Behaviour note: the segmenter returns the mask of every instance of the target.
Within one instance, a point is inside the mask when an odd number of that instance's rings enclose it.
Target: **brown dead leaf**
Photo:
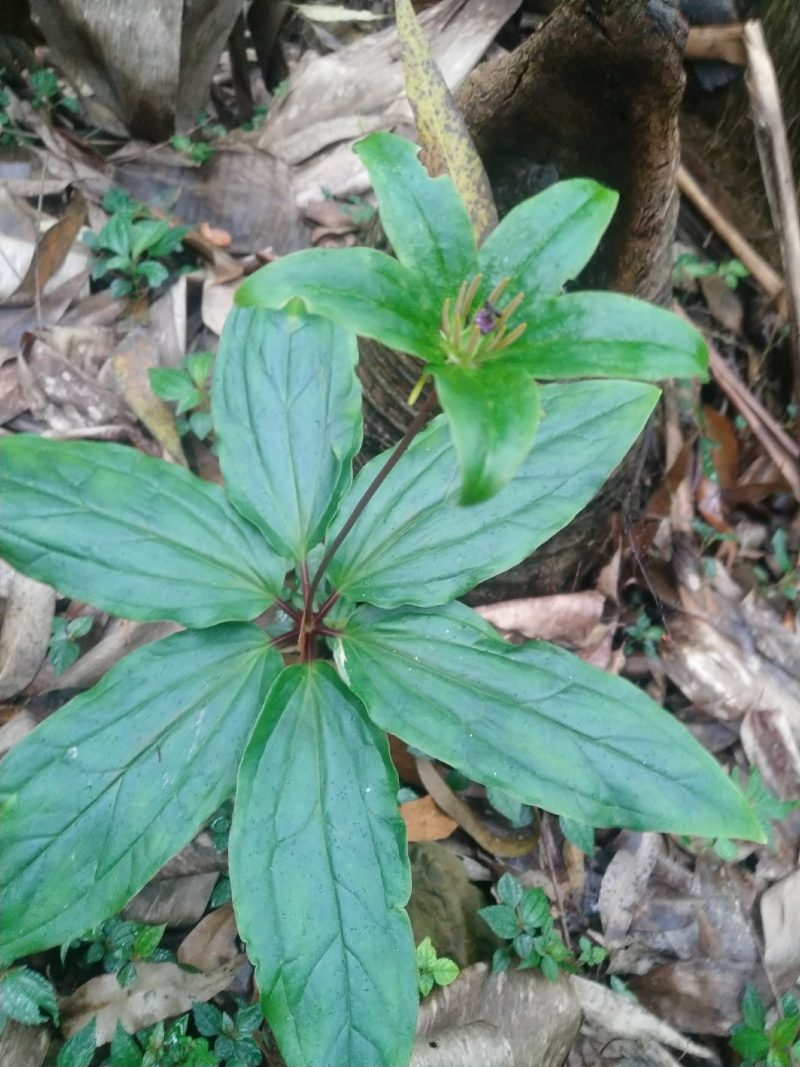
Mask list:
[[[199,234],[212,245],[216,248],[227,248],[231,245],[232,241],[231,235],[224,229],[212,227],[208,222],[204,221],[199,224],[198,230]]]
[[[145,331],[131,331],[112,354],[110,362],[122,393],[131,409],[165,450],[166,456],[183,466],[188,466],[177,430],[172,409],[168,404],[153,393],[149,380],[148,369],[159,365],[158,351]]]
[[[678,1029],[697,1034],[715,1034],[727,1036],[732,1026],[741,1020],[741,999],[747,982],[754,983],[763,997],[770,998],[767,983],[760,967],[760,977],[751,964],[715,960],[709,961],[672,962],[655,968],[645,975],[632,978],[627,984],[648,1009]]]
[[[164,924],[171,928],[193,926],[203,916],[220,872],[227,868],[227,858],[214,848],[208,835],[202,833],[165,865],[158,873],[125,907],[123,914],[126,919],[155,925]]]
[[[761,897],[760,910],[764,939],[764,965],[771,983],[781,993],[797,982],[800,975],[800,870],[795,870],[792,874],[767,889]]]
[[[202,294],[201,313],[204,326],[219,336],[229,313],[233,309],[236,290],[239,286],[240,279],[220,285],[214,278],[208,278],[203,282]]]
[[[71,249],[86,220],[86,205],[82,195],[78,191],[74,191],[62,217],[39,238],[28,270],[14,293],[9,297],[7,303],[15,305],[33,303],[44,291],[48,282],[64,264]]]
[[[606,601],[602,593],[590,590],[582,592],[511,600],[477,607],[476,611],[502,632],[517,633],[526,638],[551,641],[572,649],[583,648],[597,644],[608,627],[601,621],[605,607]]]
[[[492,976],[486,964],[479,963],[464,970],[452,984],[435,992],[421,1005],[411,1067],[432,1067],[445,1064],[449,1067],[513,1067],[524,1064],[534,1064],[538,1067],[561,1067],[580,1027],[580,1007],[572,984],[565,976],[552,983],[536,970],[511,970]]]
[[[800,796],[800,745],[782,708],[750,710],[746,715],[741,730],[741,740],[749,761],[757,767],[764,783],[770,791],[783,800],[793,800]]]
[[[92,1018],[96,1018],[96,1043],[98,1047],[111,1041],[118,1023],[130,1034],[170,1017],[189,1011],[193,1003],[206,1001],[229,986],[239,967],[247,960],[243,954],[210,973],[190,973],[174,963],[136,963],[136,980],[126,988],[121,987],[115,974],[107,974],[91,979],[61,1003],[62,1028],[67,1038],[87,1025]]]
[[[739,441],[733,426],[727,417],[709,405],[704,405],[703,410],[703,428],[704,436],[713,442],[711,458],[720,486],[723,490],[731,488],[737,484],[739,472],[740,454]]]
[[[708,308],[714,319],[726,330],[735,335],[739,335],[743,322],[744,312],[741,300],[735,291],[730,288],[721,276],[714,274],[699,279],[699,283]]]
[[[8,751],[38,725],[38,721],[30,712],[16,708],[14,716],[0,726],[0,757]]]
[[[0,637],[0,699],[14,696],[23,690],[34,678],[46,655],[50,640],[56,597],[55,590],[18,573],[14,579],[6,607]]]
[[[637,833],[625,831],[620,836],[618,849],[603,877],[598,902],[605,939],[609,948],[620,947],[624,944],[636,910],[641,901],[657,862],[663,851],[663,841],[661,835],[654,833]]]
[[[178,948],[177,955],[178,962],[208,972],[235,958],[239,952],[237,941],[238,932],[232,905],[230,902],[207,914],[186,937]]]
[[[683,1054],[705,1059],[714,1059],[713,1052],[689,1040],[673,1028],[652,1014],[631,998],[616,992],[603,984],[573,975],[571,981],[578,998],[584,1017],[583,1028],[600,1034],[600,1045],[606,1045],[611,1038],[620,1038],[647,1043],[655,1042],[675,1048]]]
[[[450,836],[457,827],[457,822],[442,811],[430,795],[401,804],[399,809],[406,826],[407,838],[409,842],[420,841],[430,841],[441,840]]]

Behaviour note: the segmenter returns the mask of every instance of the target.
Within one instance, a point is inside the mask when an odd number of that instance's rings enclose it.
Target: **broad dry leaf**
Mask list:
[[[203,916],[219,874],[228,867],[226,857],[214,848],[208,835],[202,832],[166,864],[158,873],[124,908],[123,915],[126,919],[156,925],[165,924],[171,928],[193,926]]]
[[[354,10],[344,7],[319,3],[298,3],[293,5],[294,9],[305,18],[313,22],[364,22],[385,20],[387,15],[364,10]]]
[[[56,597],[54,589],[16,573],[10,592],[0,633],[0,699],[14,696],[23,690],[34,678],[46,655],[50,640]]]
[[[534,1064],[538,1067],[561,1067],[579,1029],[581,1014],[577,996],[566,976],[551,984],[538,970],[511,970],[492,976],[486,964],[481,963],[465,969],[450,986],[438,990],[423,1003],[420,1010],[411,1067],[426,1067],[445,1064],[449,1067],[511,1067]]]
[[[479,606],[475,610],[498,629],[507,633],[517,633],[528,639],[551,641],[568,648],[579,649],[598,643],[608,628],[602,621],[606,599],[600,592],[590,590],[581,592],[517,599]]]
[[[64,264],[86,220],[86,205],[81,193],[74,191],[63,216],[38,239],[29,268],[17,289],[8,299],[9,304],[32,304],[43,294],[48,282]],[[81,256],[85,260],[85,250]]]
[[[131,409],[161,445],[169,457],[184,467],[187,463],[176,426],[172,407],[154,394],[150,385],[148,370],[159,365],[158,352],[145,332],[131,332],[117,348],[111,359],[111,365],[122,393]]]
[[[119,1023],[129,1034],[190,1010],[193,1003],[206,1001],[229,986],[239,967],[247,960],[243,954],[210,973],[188,972],[175,963],[136,963],[136,981],[122,989],[115,974],[107,974],[91,979],[61,1003],[62,1028],[66,1036],[70,1036],[96,1018],[96,1046],[110,1042]]]
[[[773,986],[780,992],[797,982],[800,972],[800,870],[795,870],[791,875],[767,889],[761,897],[760,909],[764,938],[764,965]]]
[[[449,174],[467,207],[477,242],[482,243],[499,222],[490,184],[463,117],[449,90],[416,17],[411,0],[396,0],[396,17],[408,97],[414,112],[419,139],[427,168],[432,175]]]
[[[407,840],[411,842],[418,841],[430,841],[441,840],[450,836],[457,827],[457,822],[442,811],[430,796],[427,796],[401,804],[399,810],[406,826]]]
[[[177,959],[179,963],[205,971],[211,971],[236,957],[239,951],[237,942],[238,932],[232,904],[229,902],[206,915],[186,937],[178,948]]]
[[[710,961],[677,961],[655,968],[645,975],[631,979],[628,984],[643,1004],[677,1029],[698,1034],[713,1034],[727,1036],[732,1026],[741,1020],[741,1001],[746,985],[751,982],[758,988],[762,998],[771,999],[763,969],[745,963],[714,960]]]
[[[602,1033],[604,1045],[612,1036],[644,1042],[655,1042],[677,1049],[682,1053],[704,1059],[713,1059],[713,1053],[704,1047],[690,1040],[629,997],[616,992],[603,984],[573,975],[571,981],[584,1015],[584,1026]]]
[[[598,901],[604,935],[609,948],[619,947],[624,944],[636,910],[641,901],[663,848],[662,836],[656,833],[636,833],[627,830],[620,835],[618,849],[603,877]]]

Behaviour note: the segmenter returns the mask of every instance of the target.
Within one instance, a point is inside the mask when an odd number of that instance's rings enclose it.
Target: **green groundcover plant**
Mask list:
[[[654,386],[635,380],[562,381],[538,387],[535,378],[610,375],[653,378],[702,371],[702,342],[678,320],[630,299],[606,294],[558,294],[584,264],[608,220],[615,197],[591,182],[566,182],[517,207],[476,254],[464,210],[448,178],[429,179],[406,142],[380,134],[359,146],[380,198],[383,224],[399,260],[365,249],[300,253],[271,265],[244,284],[242,297],[283,306],[235,309],[225,327],[213,375],[212,414],[226,490],[128,447],[16,435],[0,440],[2,491],[1,553],[14,567],[100,609],[136,620],[173,619],[187,629],[133,652],[19,743],[0,764],[1,967],[35,951],[72,941],[116,912],[236,793],[229,847],[231,887],[238,925],[256,972],[262,1006],[288,1065],[403,1065],[409,1058],[419,1002],[414,940],[404,908],[411,888],[405,836],[385,731],[495,789],[583,824],[758,839],[762,833],[736,786],[682,726],[638,689],[544,642],[511,647],[457,597],[526,557],[587,504],[636,439],[660,395]],[[362,426],[355,329],[423,357],[446,412],[426,424],[434,392],[400,444],[351,477]],[[528,421],[540,423],[534,448]]]

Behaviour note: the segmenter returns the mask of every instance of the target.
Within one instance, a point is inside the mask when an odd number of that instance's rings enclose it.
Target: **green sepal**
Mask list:
[[[593,825],[761,840],[764,836],[745,799],[716,762],[678,721],[653,702],[642,690],[547,643],[529,642],[519,647],[507,645],[484,619],[458,603],[424,612],[412,609],[388,612],[362,607],[351,618],[336,650],[340,671],[378,726],[481,783],[506,789],[527,803]]]
[[[275,551],[298,562],[321,540],[341,498],[352,482],[352,459],[360,447],[362,434],[361,391],[356,372],[358,353],[354,336],[322,318],[254,308],[234,309],[228,317],[221,336],[212,392],[212,407],[219,456],[229,498],[242,515],[260,529]]]
[[[204,630],[181,632],[133,652],[108,672],[101,682],[50,717],[9,752],[0,765],[0,864],[3,874],[0,908],[3,924],[0,968],[25,955],[72,941],[122,908],[193,836],[234,789],[237,766],[250,731],[282,662],[259,628],[245,624],[228,624]]]
[[[184,469],[121,445],[58,441],[20,434],[0,440],[0,493],[2,500],[0,555],[16,569],[65,593],[123,617],[144,621],[170,619],[192,628],[253,618],[269,607],[282,586],[286,565],[230,504],[220,487],[200,479]]]
[[[479,504],[495,495],[516,473],[532,448],[539,423],[540,405],[536,383],[527,371],[491,362],[478,367],[444,365],[432,368],[439,400],[448,419],[461,473],[460,505]]]
[[[241,763],[229,849],[231,885],[239,930],[255,968],[262,1006],[288,1067],[394,1067],[409,1061],[417,1011],[415,950],[409,922],[403,908],[411,891],[404,826],[395,801],[398,783],[385,736],[372,725],[358,699],[344,686],[329,663],[288,666],[274,683]]]

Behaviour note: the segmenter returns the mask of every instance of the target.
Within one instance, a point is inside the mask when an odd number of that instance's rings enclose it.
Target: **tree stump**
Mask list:
[[[682,58],[686,30],[673,0],[566,0],[530,38],[511,54],[476,69],[457,97],[492,184],[501,214],[556,180],[587,176],[620,191],[620,207],[596,257],[579,282],[582,288],[611,288],[666,305],[671,293],[672,248],[678,205],[675,181],[679,160],[678,113],[684,85]],[[637,475],[647,460],[640,443],[592,503],[569,526],[518,567],[476,591],[472,602],[536,593],[553,593],[573,582],[578,572],[598,564],[607,539],[612,513],[624,505],[637,504],[642,495]],[[365,448],[371,455],[396,441],[414,416],[406,399],[420,371],[416,362],[369,342],[363,344],[360,369],[366,400]]]

